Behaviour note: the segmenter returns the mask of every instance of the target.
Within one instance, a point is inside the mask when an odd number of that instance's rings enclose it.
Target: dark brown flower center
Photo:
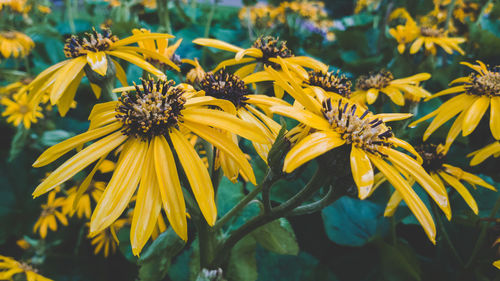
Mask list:
[[[313,71],[309,71],[309,78],[306,83],[313,86],[317,86],[329,92],[334,92],[346,98],[349,98],[351,93],[351,88],[352,84],[350,80],[344,75],[340,75],[339,72],[335,73],[331,72]]]
[[[328,121],[334,130],[338,132],[345,141],[349,144],[351,143],[356,146],[368,152],[382,156],[386,156],[378,149],[383,146],[390,147],[393,145],[387,140],[393,136],[391,128],[386,126],[382,120],[368,116],[370,112],[366,110],[360,115],[356,114],[357,105],[346,102],[343,105],[341,99],[339,99],[338,104],[334,106],[330,98],[327,98],[323,103],[322,111],[324,116]]]
[[[263,64],[269,65],[275,67],[276,65],[275,63],[269,62],[269,58],[275,58],[279,57],[284,58],[292,57],[293,55],[292,51],[288,48],[285,41],[278,40],[277,38],[270,36],[260,37],[254,42],[252,47],[260,49],[264,56],[260,59],[265,63]]]
[[[200,86],[207,96],[211,96],[219,99],[223,99],[227,100],[231,102],[238,108],[245,105],[245,101],[249,99],[245,96],[250,93],[249,92],[248,88],[245,84],[239,77],[228,72],[224,69],[221,69],[214,73],[210,72],[205,74],[204,79],[200,82]]]
[[[430,27],[422,27],[420,28],[420,32],[423,36],[430,37],[442,37],[444,34],[445,33],[443,29],[441,29]]]
[[[152,78],[142,79],[142,91],[139,86],[135,85],[136,91],[130,92],[123,92],[119,100],[116,110],[116,118],[123,123],[123,134],[130,135],[143,140],[148,140],[155,136],[167,134],[169,128],[178,124],[181,111],[184,107],[186,100],[184,96],[184,90],[174,86],[174,81],[159,80],[155,82]]]
[[[484,73],[471,73],[469,77],[471,81],[466,83],[465,87],[468,94],[483,96],[500,96],[500,66],[495,66],[495,67],[488,69],[488,71]]]
[[[443,165],[446,160],[445,154],[437,152],[437,145],[433,144],[423,144],[415,147],[415,148],[419,155],[422,157],[423,161],[422,167],[428,172],[435,172],[439,171],[443,169]]]
[[[112,32],[108,29],[103,29],[101,33],[100,33],[93,29],[91,33],[85,33],[85,36],[81,38],[74,35],[67,39],[64,48],[64,52],[66,57],[70,58],[74,58],[85,55],[90,51],[95,52],[108,50],[114,42],[118,41],[118,37],[112,34]]]
[[[373,88],[380,89],[387,87],[392,80],[394,80],[394,78],[393,74],[389,71],[385,70],[382,70],[376,73],[371,73],[368,75],[364,75],[359,77],[356,82],[356,88],[366,91],[369,89]]]
[[[11,31],[7,31],[5,32],[1,32],[0,35],[6,39],[13,40],[17,38],[17,36],[16,32]]]

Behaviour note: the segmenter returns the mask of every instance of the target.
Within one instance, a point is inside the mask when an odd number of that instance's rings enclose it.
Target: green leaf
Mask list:
[[[144,254],[139,260],[139,280],[144,281],[148,281],[161,280],[165,277],[167,273],[173,258],[184,248],[185,242],[174,232],[172,228],[170,228],[160,235],[147,249]]]
[[[299,247],[294,233],[289,222],[285,218],[281,218],[278,220],[276,220],[261,227],[252,232],[253,237],[257,240],[257,242],[261,245],[266,249],[273,252],[284,255],[297,255],[299,252]]]
[[[402,243],[398,243],[394,246],[388,244],[380,240],[376,245],[379,247],[380,259],[383,277],[383,280],[389,281],[404,280],[410,281],[413,280],[421,280],[420,273],[420,267],[416,256],[410,247]]]
[[[8,162],[10,162],[14,160],[23,150],[29,135],[29,129],[24,128],[24,127],[21,123],[17,128],[16,134],[14,136],[12,140],[10,149],[9,154]]]
[[[251,236],[247,236],[238,242],[231,251],[227,272],[226,277],[231,281],[253,281],[257,280],[258,275],[257,271],[256,250],[256,240]]]
[[[326,233],[330,240],[340,245],[353,246],[362,246],[378,237],[383,235],[388,231],[389,225],[388,220],[383,217],[384,207],[369,201],[363,201],[344,196],[329,206],[322,210],[322,215]]]
[[[45,131],[40,139],[41,144],[44,146],[52,146],[61,142],[75,135],[74,133],[63,130],[53,130],[49,131]]]

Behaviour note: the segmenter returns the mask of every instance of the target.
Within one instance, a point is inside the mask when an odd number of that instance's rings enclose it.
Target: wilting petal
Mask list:
[[[106,53],[101,51],[97,52],[95,52],[89,51],[86,56],[88,64],[92,67],[90,68],[97,73],[102,76],[105,76],[107,71],[108,66],[108,62],[106,58]]]

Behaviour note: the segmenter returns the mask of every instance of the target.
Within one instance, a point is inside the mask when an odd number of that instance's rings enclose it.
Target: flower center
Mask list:
[[[19,105],[19,113],[23,115],[24,115],[30,112],[31,111],[29,106],[27,105]]]
[[[421,144],[423,145],[416,146],[415,149],[422,158],[423,162],[422,167],[428,172],[434,171],[435,172],[443,169],[443,165],[446,159],[445,154],[437,152],[437,145],[433,144]]]
[[[31,271],[37,273],[38,271],[38,270],[34,268],[30,265],[27,263],[23,262],[19,262],[19,268],[26,272],[27,271]]]
[[[382,120],[368,116],[370,112],[366,110],[359,116],[356,111],[357,109],[356,103],[351,105],[346,101],[344,105],[340,98],[337,106],[332,106],[331,99],[329,98],[323,101],[323,107],[322,111],[324,116],[328,121],[334,130],[341,134],[341,136],[349,145],[350,143],[368,152],[382,156],[386,156],[378,150],[381,146],[390,147],[393,145],[387,140],[393,136],[391,128],[386,126]]]
[[[286,41],[281,41],[274,37],[270,36],[260,37],[253,43],[253,47],[261,50],[264,56],[260,59],[266,64],[275,67],[277,64],[267,61],[271,58],[275,58],[279,57],[284,58],[292,57],[293,55],[292,51],[286,46]]]
[[[468,94],[483,96],[500,96],[500,66],[496,66],[491,68],[485,73],[473,73],[469,76],[471,82],[466,83],[465,87]]]
[[[366,91],[369,89],[373,88],[380,89],[387,87],[392,80],[394,80],[394,78],[393,74],[389,71],[385,70],[382,70],[377,73],[371,73],[368,75],[364,75],[359,77],[356,83],[356,88]]]
[[[335,73],[331,72],[327,72],[325,73],[321,71],[309,71],[309,79],[306,83],[313,86],[317,86],[325,90],[325,91],[334,92],[346,98],[349,98],[351,93],[351,88],[352,84],[350,80],[344,75],[339,75],[339,72]]]
[[[56,207],[54,206],[44,204],[42,207],[41,217],[44,217],[49,216],[54,214],[56,210]]]
[[[74,58],[85,55],[90,51],[95,52],[108,50],[114,42],[118,41],[118,37],[112,34],[112,32],[108,29],[103,29],[101,33],[100,33],[93,29],[91,33],[85,33],[85,37],[81,38],[74,35],[67,39],[64,48],[64,52],[66,57],[70,58]]]
[[[249,99],[245,96],[249,93],[248,88],[242,80],[237,76],[227,72],[225,69],[221,69],[214,73],[210,72],[206,73],[203,79],[200,83],[201,90],[204,90],[207,96],[211,96],[219,99],[223,99],[227,100],[231,102],[238,108],[245,105],[245,101]]]
[[[0,35],[6,39],[13,40],[17,38],[17,36],[16,32],[8,31],[4,32],[1,32]]]
[[[420,32],[423,36],[430,37],[442,37],[444,34],[444,30],[431,27],[422,27],[420,28]]]
[[[116,118],[124,124],[122,134],[129,135],[146,140],[159,135],[165,135],[172,126],[177,126],[181,112],[187,99],[183,96],[184,90],[174,86],[175,81],[158,80],[156,83],[152,78],[142,79],[143,90],[142,90],[135,84],[136,92],[123,92],[120,98],[116,110]]]

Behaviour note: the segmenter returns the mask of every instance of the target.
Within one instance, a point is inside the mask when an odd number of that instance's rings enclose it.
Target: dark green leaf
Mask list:
[[[259,244],[263,246],[266,249],[273,252],[284,255],[297,255],[299,252],[299,247],[294,233],[289,222],[284,218],[279,219],[267,224],[255,230],[252,234]]]

